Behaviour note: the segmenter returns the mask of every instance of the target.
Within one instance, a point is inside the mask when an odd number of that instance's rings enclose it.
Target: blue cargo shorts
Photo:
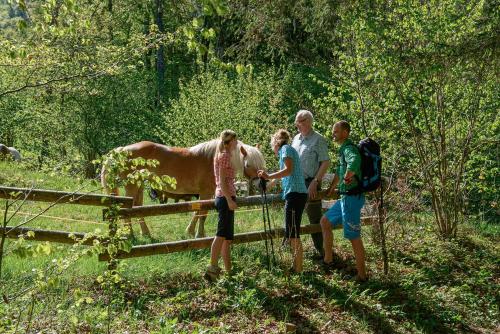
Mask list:
[[[333,227],[339,226],[341,223],[343,226],[344,236],[346,239],[353,240],[361,237],[361,210],[365,202],[365,197],[363,193],[358,195],[344,195],[324,214]]]

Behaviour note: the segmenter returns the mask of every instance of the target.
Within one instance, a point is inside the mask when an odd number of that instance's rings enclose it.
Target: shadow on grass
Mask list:
[[[349,312],[356,318],[362,320],[367,323],[370,328],[377,333],[395,333],[395,330],[387,317],[379,312],[374,312],[374,309],[362,303],[356,301],[354,296],[354,291],[329,284],[323,279],[317,275],[306,274],[304,277],[304,282],[312,285],[324,294],[325,298],[335,299],[337,304],[345,311]],[[363,289],[368,288],[368,285],[373,283],[366,283],[359,287]]]
[[[324,330],[319,328],[300,312],[300,307],[305,307],[310,310],[321,312],[317,299],[336,300],[336,304],[344,311],[348,312],[354,317],[367,324],[371,330],[377,333],[396,333],[394,323],[402,324],[409,321],[413,322],[413,326],[425,333],[454,333],[452,329],[448,327],[449,321],[445,316],[450,311],[436,304],[435,300],[421,295],[417,285],[408,288],[396,282],[378,280],[372,278],[369,282],[342,287],[329,283],[329,272],[318,275],[317,271],[303,273],[301,278],[302,284],[293,286],[292,291],[280,291],[279,294],[261,287],[251,286],[259,290],[257,295],[262,301],[263,310],[278,320],[295,323],[298,332],[318,333]],[[342,276],[349,277],[356,273],[352,258],[345,260],[337,258],[337,267],[343,269],[330,269],[330,273],[337,270]],[[384,297],[377,299],[382,306],[379,311],[371,305],[367,305],[356,300],[356,296],[365,293],[369,296],[375,295],[379,292],[384,292]],[[401,309],[403,314],[386,314],[394,309]],[[317,293],[311,293],[307,286],[312,286]]]
[[[354,318],[367,325],[374,333],[394,333],[408,322],[415,328],[424,333],[453,333],[457,330],[465,332],[474,332],[459,320],[453,320],[450,316],[456,311],[442,306],[433,298],[434,293],[427,294],[422,290],[431,285],[439,285],[443,282],[451,283],[450,270],[465,270],[453,264],[442,265],[442,261],[428,263],[428,258],[400,253],[399,258],[403,258],[424,275],[427,284],[422,288],[416,275],[414,285],[400,281],[380,280],[373,278],[368,282],[361,284],[344,284],[336,285],[329,274],[318,274],[318,271],[306,272],[300,278],[300,282],[287,283],[287,279],[279,269],[269,273],[258,273],[265,267],[266,259],[265,253],[253,250],[250,254],[241,250],[233,254],[244,256],[236,261],[236,277],[222,280],[214,290],[197,275],[179,275],[174,278],[168,275],[138,286],[129,294],[127,299],[133,302],[135,307],[142,308],[150,300],[162,299],[171,303],[180,303],[178,316],[179,320],[201,321],[237,312],[242,312],[251,319],[267,316],[282,322],[289,322],[295,324],[299,333],[318,333],[328,329],[320,326],[309,314],[332,311],[322,309],[324,304],[334,300],[340,312],[347,312]],[[487,250],[469,240],[461,240],[464,244],[450,251],[451,256],[459,260],[465,255],[459,249],[465,249],[484,252],[489,256],[493,256]],[[350,274],[352,270],[352,259],[343,260],[341,273]],[[238,268],[238,262],[247,264],[252,263],[255,268]],[[276,284],[281,288],[274,288],[265,284]],[[381,306],[367,304],[371,301]],[[262,278],[269,283],[262,284]]]
[[[409,281],[413,280],[414,285],[407,285],[403,286],[398,282],[391,282],[380,288],[390,291],[385,300],[406,300],[404,307],[405,313],[414,320],[417,327],[428,332],[448,332],[452,330],[442,327],[448,324],[450,328],[455,328],[465,333],[477,333],[475,329],[470,327],[466,322],[455,317],[460,312],[452,307],[444,307],[440,305],[441,298],[431,299],[432,297],[425,298],[421,295],[426,292],[433,295],[442,288],[446,291],[456,288],[460,289],[464,284],[477,296],[483,296],[491,293],[491,286],[495,286],[495,277],[499,276],[500,271],[490,264],[498,262],[498,257],[491,250],[467,236],[461,236],[456,239],[447,241],[441,241],[434,245],[421,248],[417,245],[405,253],[400,251],[395,253],[397,260],[407,267],[411,268],[411,272],[406,275]],[[432,317],[427,316],[425,308],[428,308]],[[489,264],[489,268],[484,269],[485,264]]]
[[[419,289],[418,285],[414,285],[409,289],[403,286],[398,282],[391,282],[372,280],[363,286],[366,289],[370,289],[374,294],[378,291],[386,291],[385,297],[379,299],[380,304],[387,309],[396,308],[400,308],[403,313],[401,316],[393,316],[394,320],[403,323],[408,321],[412,321],[416,327],[424,333],[455,333],[455,331],[445,325],[450,322],[444,316],[447,310],[436,303],[433,299],[427,298],[419,294]],[[375,319],[385,316],[379,314]],[[380,329],[385,332],[383,325]]]
[[[395,252],[396,259],[406,265],[419,270],[425,276],[426,282],[432,285],[439,285],[459,286],[463,285],[463,276],[470,277],[481,270],[485,263],[499,263],[499,257],[486,247],[473,241],[472,239],[466,236],[463,236],[449,242],[448,246],[441,249],[424,250],[423,255],[421,250],[418,255],[418,249],[413,249],[408,252],[403,252],[399,251]],[[495,275],[499,275],[500,271],[497,267]]]

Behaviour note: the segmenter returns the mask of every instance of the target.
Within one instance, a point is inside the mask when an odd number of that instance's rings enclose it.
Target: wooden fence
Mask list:
[[[0,187],[0,198],[9,199],[23,199],[64,204],[89,205],[108,207],[112,204],[119,204],[123,207],[117,212],[121,217],[126,218],[156,216],[203,210],[211,210],[215,208],[214,200],[206,200],[167,204],[132,207],[132,198],[128,197],[95,194],[75,193],[37,189],[5,187]],[[119,252],[117,258],[121,259],[171,253],[210,247],[213,237],[133,246],[130,252]],[[56,242],[60,243],[73,244],[84,238],[85,234],[63,231],[56,231],[30,228],[26,227],[0,227],[0,233],[7,233],[6,236],[10,238],[16,238],[20,235],[24,235],[27,240]],[[261,231],[236,234],[233,243],[238,244],[266,240],[266,239],[283,237],[285,229],[279,228],[267,232]],[[236,201],[239,207],[262,205],[263,201],[261,196],[238,197]],[[302,226],[300,234],[308,234],[320,232],[321,228],[318,224]],[[267,194],[267,204],[279,204],[284,203],[279,194]],[[362,217],[363,225],[372,225],[377,217]],[[109,260],[107,254],[101,254],[98,260],[105,261]],[[320,192],[318,200],[326,198],[325,192]],[[85,245],[92,245],[93,239],[85,240]],[[26,237],[28,232],[32,232],[30,237]],[[104,216],[107,209],[103,209]]]
[[[115,258],[122,259],[172,253],[200,249],[209,248],[211,245],[214,237],[205,237],[207,238],[192,239],[179,241],[158,243],[153,244],[133,246],[129,253],[120,251]],[[282,228],[278,228],[267,232],[263,231],[251,232],[236,234],[234,235],[233,244],[238,244],[261,241],[273,238],[282,238],[285,234],[285,230]],[[319,224],[310,224],[301,227],[300,233],[301,235],[321,232],[321,228]],[[378,217],[362,217],[362,225],[371,225],[377,221]],[[100,261],[106,261],[110,259],[106,254],[102,254],[98,256]],[[334,227],[336,229],[341,229],[342,225]]]
[[[59,204],[71,204],[97,206],[103,206],[108,207],[113,204],[121,204],[122,207],[131,208],[134,200],[131,197],[113,196],[99,194],[95,194],[72,192],[68,192],[48,190],[25,188],[19,188],[0,186],[0,198],[7,199],[24,199],[33,201],[50,202],[56,202]]]
[[[110,205],[117,204],[124,208],[131,208],[133,203],[133,197],[114,196],[99,194],[72,192],[68,192],[29,188],[20,188],[0,186],[0,198],[12,200],[18,200],[22,201],[26,200],[40,202],[48,202],[60,204],[65,204],[109,207]],[[7,238],[17,238],[22,235],[26,240],[39,241],[46,241],[69,244],[73,244],[77,243],[85,237],[85,233],[80,233],[64,231],[58,231],[19,226],[0,226],[0,234],[6,233]],[[82,243],[85,245],[92,245],[94,238],[90,238]]]
[[[40,229],[23,227],[6,226],[6,228],[0,227],[0,233],[6,232],[8,238],[13,238],[17,239],[22,235],[26,240],[39,241],[45,241],[68,244],[74,244],[81,240],[85,237],[85,233],[72,232]],[[92,245],[95,238],[90,238],[82,243],[85,245]],[[33,232],[33,236],[29,236],[32,234],[29,232]]]

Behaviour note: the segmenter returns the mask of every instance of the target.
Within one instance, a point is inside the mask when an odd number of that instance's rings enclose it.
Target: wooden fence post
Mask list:
[[[116,258],[116,253],[112,254],[108,251],[110,244],[114,244],[116,241],[116,236],[118,227],[117,224],[117,212],[116,207],[112,206],[108,209],[103,209],[103,220],[108,222],[108,236],[106,244],[106,250],[104,253],[107,259],[108,263],[108,270],[112,271],[117,269],[118,261]]]
[[[386,210],[384,206],[383,198],[384,192],[384,182],[382,178],[380,189],[380,200],[378,204],[378,224],[374,225],[378,225],[379,233],[380,237],[379,237],[382,255],[383,263],[383,270],[385,275],[388,275],[389,265],[387,250],[386,245],[385,231],[384,226],[386,218]]]

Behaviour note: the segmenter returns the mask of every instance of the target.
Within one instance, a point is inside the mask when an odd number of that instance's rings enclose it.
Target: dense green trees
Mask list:
[[[406,179],[410,186],[420,188],[434,210],[440,231],[446,235],[454,235],[464,207],[468,213],[482,212],[494,218],[498,213],[498,127],[499,10],[493,1],[359,1],[298,0],[294,1],[231,1],[213,0],[168,2],[159,0],[142,2],[129,1],[59,0],[54,1],[0,0],[0,141],[20,148],[34,167],[67,168],[91,175],[90,161],[114,147],[145,139],[184,146],[215,137],[224,127],[234,128],[247,143],[262,143],[268,157],[268,135],[278,127],[286,127],[293,131],[293,116],[298,108],[311,108],[316,116],[318,129],[328,136],[332,122],[341,118],[351,120],[357,137],[369,135],[380,141],[384,149],[386,173]]]
[[[487,2],[451,2],[423,6],[419,3],[402,1],[398,3],[375,5],[347,5],[340,14],[345,23],[338,32],[342,43],[337,52],[338,62],[331,70],[338,83],[331,85],[331,94],[321,101],[339,110],[357,123],[359,132],[372,135],[382,140],[388,158],[389,170],[420,183],[430,197],[440,232],[444,235],[455,235],[464,208],[469,200],[475,200],[483,196],[470,186],[473,175],[479,172],[469,165],[469,160],[482,156],[482,161],[498,160],[498,107],[498,70],[499,66],[498,37],[498,19],[486,20],[493,10]],[[496,202],[489,193],[490,206],[495,210]],[[494,150],[486,154],[481,148],[488,145]],[[491,179],[493,190],[499,182]]]

